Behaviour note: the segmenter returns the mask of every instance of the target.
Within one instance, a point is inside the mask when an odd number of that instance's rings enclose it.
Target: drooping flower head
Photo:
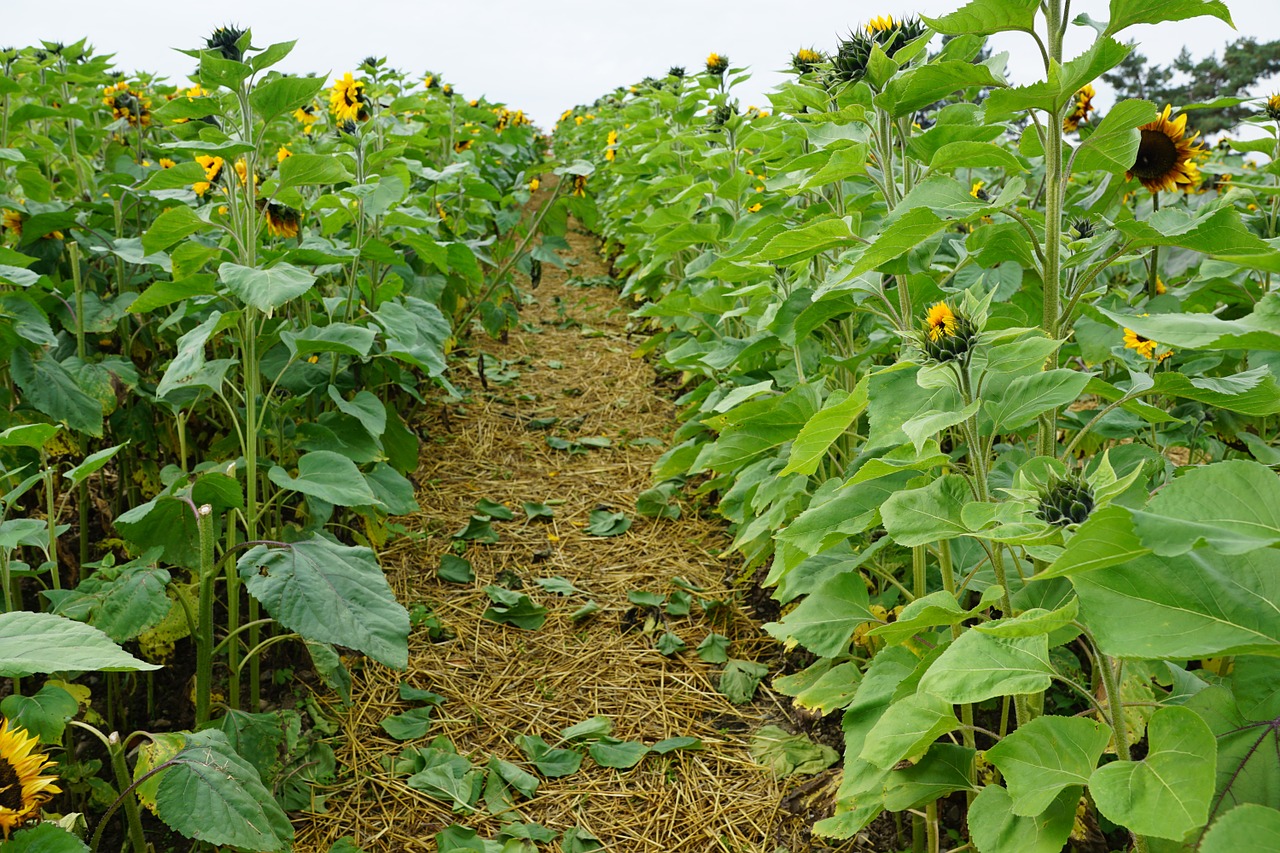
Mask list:
[[[983,180],[973,181],[970,192],[970,195],[977,200],[985,202],[989,200],[989,196],[984,188],[986,184]]]
[[[436,89],[440,87],[439,76],[431,72],[427,72],[424,78],[424,87],[429,90],[432,89]]]
[[[11,724],[7,719],[0,719],[0,832],[7,841],[12,830],[19,828],[38,815],[40,807],[62,789],[56,787],[57,776],[40,774],[54,765],[43,753],[36,751],[38,738]]]
[[[711,52],[706,59],[706,72],[715,76],[723,76],[729,67],[729,60],[726,55],[722,55],[716,52]]]
[[[1145,359],[1161,362],[1170,357],[1174,351],[1168,348],[1158,351],[1158,342],[1141,335],[1129,328],[1124,328],[1124,347],[1133,350]]]
[[[300,230],[301,216],[300,212],[293,208],[276,202],[268,202],[265,206],[265,217],[268,231],[272,236],[291,239],[298,237]]]
[[[1170,120],[1171,105],[1167,105],[1156,120],[1140,127],[1141,137],[1135,162],[1125,174],[1128,179],[1138,178],[1144,187],[1153,193],[1163,190],[1187,190],[1199,183],[1200,175],[1194,159],[1204,148],[1196,142],[1199,132],[1186,137],[1186,113],[1176,119]]]
[[[575,175],[573,183],[573,195],[577,197],[585,197],[586,195],[587,175]]]
[[[611,162],[615,160],[616,156],[616,148],[619,137],[617,130],[609,130],[606,143],[605,159]]]
[[[352,73],[348,72],[336,81],[330,93],[330,111],[338,123],[353,120],[363,121],[369,118],[368,105],[370,101],[364,92],[365,82],[353,79]]]
[[[238,43],[246,31],[234,25],[228,25],[217,28],[206,40],[206,46],[209,50],[219,52],[226,60],[243,61],[243,52]]]
[[[1065,132],[1073,132],[1077,130],[1080,124],[1088,123],[1090,112],[1097,112],[1091,101],[1096,96],[1096,92],[1091,84],[1086,84],[1075,95],[1072,111],[1063,118],[1063,128]]]
[[[150,99],[143,91],[131,88],[128,83],[121,81],[103,88],[103,104],[112,109],[114,120],[125,119],[132,127],[151,125]]]

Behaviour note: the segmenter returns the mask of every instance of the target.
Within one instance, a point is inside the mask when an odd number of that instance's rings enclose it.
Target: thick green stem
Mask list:
[[[1132,760],[1123,713],[1123,703],[1120,690],[1120,680],[1114,667],[1115,661],[1099,651],[1095,657],[1107,697],[1110,720],[1112,726],[1117,758],[1122,761]],[[1145,837],[1131,832],[1136,853],[1147,853],[1148,847]]]
[[[1159,267],[1160,247],[1156,245],[1151,247],[1149,255],[1149,262],[1147,286],[1147,297],[1153,299],[1159,295],[1160,280],[1159,275]],[[1159,192],[1152,192],[1152,206],[1153,214],[1159,211]]]
[[[57,551],[57,523],[55,474],[51,460],[42,452],[44,467],[44,482],[46,502],[46,519],[48,531],[48,558],[51,564],[51,584],[56,591],[61,589],[60,567]]]
[[[212,689],[212,664],[214,640],[213,602],[216,577],[216,564],[214,558],[214,533],[212,507],[206,504],[196,508],[196,515],[200,554],[199,579],[199,608],[196,628],[197,662],[195,693],[195,724],[197,728],[208,721],[210,700]]]
[[[1058,338],[1061,312],[1061,241],[1065,179],[1063,175],[1063,133],[1060,109],[1049,116],[1049,123],[1045,130],[1045,186],[1046,198],[1043,285],[1043,311],[1042,328],[1050,338]],[[1048,0],[1046,9],[1049,58],[1059,64],[1062,60],[1062,0]],[[1040,455],[1053,456],[1056,445],[1056,412],[1051,411],[1040,419],[1038,438],[1038,451]],[[1057,350],[1047,358],[1046,370],[1057,367]]]
[[[125,745],[114,731],[107,740],[113,771],[117,785],[124,798],[123,806],[126,813],[130,843],[134,853],[146,853],[147,847],[143,831],[138,803],[130,791],[133,784],[125,758]],[[95,834],[95,843],[100,837]]]
[[[225,582],[228,637],[234,637],[240,628],[240,581],[235,560],[227,559],[226,576]],[[239,671],[240,649],[238,642],[232,641],[227,643],[228,673],[228,682],[227,693],[229,707],[241,711],[241,700]],[[232,554],[235,544],[235,525],[228,520],[226,527],[226,555]]]

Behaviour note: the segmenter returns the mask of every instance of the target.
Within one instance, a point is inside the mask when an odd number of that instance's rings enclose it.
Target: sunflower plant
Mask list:
[[[1276,543],[1280,541],[1275,418],[1279,411],[1275,225],[1276,116],[1257,108],[1265,138],[1212,151],[1195,134],[1195,107],[1124,99],[1099,116],[1092,84],[1133,50],[1120,40],[1130,26],[1209,15],[1231,22],[1224,4],[1112,2],[1110,20],[1071,19],[1064,2],[975,0],[949,15],[856,23],[832,50],[793,53],[794,77],[772,93],[772,114],[734,111],[730,80],[669,74],[616,90],[592,108],[597,120],[558,124],[557,152],[600,159],[620,123],[626,148],[592,179],[604,238],[649,341],[640,348],[683,376],[682,425],[653,475],[713,497],[732,530],[746,580],[759,570],[783,611],[765,630],[817,662],[773,683],[808,713],[836,716],[845,732],[844,775],[819,834],[850,839],[887,812],[908,813],[914,849],[940,850],[946,830],[983,853],[1047,851],[1103,834],[1114,848],[1232,850],[1255,820],[1273,820],[1279,804],[1267,787],[1279,708],[1252,685],[1275,678]],[[1016,85],[983,39],[1004,31],[1021,33],[1045,65],[1042,80]],[[1064,36],[1073,25],[1091,38],[1078,56],[1063,55]],[[1274,158],[1261,168],[1244,157],[1255,152]]]

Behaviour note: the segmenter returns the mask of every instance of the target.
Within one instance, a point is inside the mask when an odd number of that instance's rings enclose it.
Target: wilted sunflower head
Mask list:
[[[206,40],[207,49],[218,52],[226,59],[237,61],[243,61],[243,51],[238,43],[247,32],[234,25],[228,25],[217,28]]]
[[[1095,501],[1091,488],[1082,478],[1069,474],[1061,478],[1054,475],[1041,491],[1039,503],[1036,513],[1037,517],[1053,526],[1065,526],[1082,524],[1094,509]]]
[[[575,175],[573,182],[573,190],[572,194],[577,197],[586,197],[586,188],[588,176],[584,175]]]
[[[1264,107],[1264,112],[1270,119],[1280,122],[1280,93],[1269,96]]]
[[[814,70],[815,66],[824,61],[826,57],[821,53],[811,48],[801,48],[792,56],[792,69],[801,74],[810,72]]]
[[[939,302],[932,305],[926,314],[919,340],[920,345],[929,359],[936,362],[946,362],[966,359],[977,340],[977,330],[972,321],[965,315],[954,310],[945,302]]]
[[[1145,188],[1154,193],[1163,190],[1186,190],[1195,186],[1200,180],[1199,169],[1192,159],[1204,149],[1196,141],[1198,132],[1189,137],[1185,136],[1187,116],[1183,114],[1174,120],[1170,120],[1171,105],[1167,105],[1156,120],[1140,127],[1141,137],[1135,162],[1126,173],[1127,179],[1138,178]]]
[[[3,211],[2,225],[3,230],[17,237],[21,237],[23,222],[25,217],[22,211],[7,209]]]
[[[37,816],[41,806],[62,789],[56,787],[57,777],[40,775],[54,764],[36,749],[38,738],[27,733],[24,729],[11,725],[7,719],[0,718],[0,834],[7,840],[12,830],[20,828],[28,821]]]
[[[1090,112],[1096,112],[1096,108],[1092,104],[1092,100],[1097,94],[1091,84],[1086,84],[1075,95],[1072,111],[1063,118],[1063,129],[1067,132],[1073,132],[1077,130],[1080,124],[1088,123]]]
[[[667,72],[668,76],[679,79],[683,79],[686,75],[686,70],[684,66],[671,66]]]
[[[726,55],[722,55],[716,52],[711,52],[706,59],[706,69],[707,73],[717,76],[721,76],[728,70],[729,64],[729,60]]]
[[[265,207],[265,217],[268,231],[272,236],[290,239],[298,237],[300,232],[301,215],[299,211],[286,205],[273,202],[268,202]]]

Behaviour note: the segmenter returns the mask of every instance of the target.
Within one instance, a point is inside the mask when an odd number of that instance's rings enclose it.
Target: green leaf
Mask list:
[[[132,314],[144,314],[186,299],[198,296],[211,296],[216,292],[213,282],[213,275],[200,274],[176,281],[163,280],[154,282],[128,306],[127,311]]]
[[[1066,369],[1058,369],[1015,378],[997,400],[986,402],[986,409],[994,423],[993,428],[996,432],[1016,430],[1026,426],[1042,414],[1074,401],[1083,391],[1091,378],[1088,374]]]
[[[659,741],[650,748],[652,752],[660,755],[679,750],[699,751],[703,749],[704,745],[700,738],[689,736],[678,736]]]
[[[144,252],[148,255],[163,251],[179,241],[209,225],[192,209],[183,204],[165,209],[154,221],[142,236],[141,243]]]
[[[0,447],[25,447],[37,450],[43,448],[54,435],[62,428],[58,425],[54,424],[35,423],[13,426],[0,433]]]
[[[496,501],[486,498],[482,498],[476,505],[475,509],[477,514],[486,515],[493,519],[503,521],[514,520],[514,514],[511,509]]]
[[[1111,506],[1095,511],[1078,529],[1067,542],[1066,547],[1048,568],[1033,577],[1037,580],[1081,574],[1121,564],[1151,553],[1151,549],[1144,546],[1136,533],[1131,511],[1117,506]]]
[[[372,391],[360,390],[351,401],[345,400],[334,386],[330,385],[327,393],[339,411],[358,420],[372,438],[382,437],[387,425],[387,412],[381,400]]]
[[[474,581],[475,575],[470,562],[464,558],[448,553],[441,555],[439,568],[437,574],[440,579],[451,583],[468,584]]]
[[[584,531],[595,536],[606,537],[618,536],[626,532],[631,527],[631,519],[622,512],[612,512],[606,509],[595,509],[589,515],[589,520]]]
[[[201,323],[181,336],[177,342],[177,353],[166,369],[156,389],[156,395],[162,398],[166,397],[176,390],[192,387],[203,387],[203,380],[207,378],[203,373],[207,363],[205,357],[205,345],[219,327],[223,314],[215,310]]]
[[[924,808],[928,804],[956,791],[977,791],[971,779],[974,769],[976,751],[957,745],[944,742],[934,744],[916,764],[889,774],[884,786],[884,807],[890,811]]]
[[[941,17],[920,16],[922,20],[937,33],[945,35],[960,35],[965,34],[988,35],[1003,31],[1014,31],[1033,32],[1040,0],[972,0],[961,8]]]
[[[19,831],[4,845],[6,853],[88,853],[89,849],[80,839],[55,823],[46,821],[31,828]]]
[[[79,464],[64,473],[63,476],[68,479],[75,485],[82,483],[95,473],[103,468],[109,460],[113,457],[130,442],[126,441],[124,443],[92,453]]]
[[[524,513],[529,520],[533,520],[543,518],[549,519],[554,517],[554,509],[550,506],[544,503],[534,502],[523,502],[521,506]]]
[[[772,238],[755,257],[761,261],[787,265],[805,261],[823,252],[853,245],[854,239],[850,217],[818,219],[801,227],[784,231]]]
[[[160,666],[139,660],[121,649],[103,631],[58,615],[23,611],[0,613],[0,677],[24,677],[37,673],[49,673],[67,671],[97,671],[120,672],[157,670]]]
[[[429,729],[432,721],[432,706],[425,706],[387,717],[381,721],[380,725],[383,730],[394,739],[401,741],[410,740],[424,737]]]
[[[299,458],[297,477],[292,477],[282,468],[274,465],[268,473],[269,480],[280,488],[299,492],[337,506],[367,506],[379,503],[355,463],[346,457],[332,451],[323,450],[306,453]]]
[[[409,613],[398,603],[373,552],[367,548],[342,545],[314,534],[312,538],[281,546],[256,545],[238,560],[237,568],[248,589],[284,627],[310,639],[355,649],[394,669],[406,668]]]
[[[260,82],[250,91],[249,102],[255,112],[266,121],[310,103],[324,87],[326,80],[322,77],[303,77],[282,76]],[[266,55],[265,51],[253,60],[260,60]]]
[[[74,696],[62,687],[52,683],[46,683],[32,696],[10,695],[0,702],[0,712],[9,722],[11,726],[17,726],[38,737],[41,744],[59,744],[67,724],[79,711],[79,704]]]
[[[185,735],[186,747],[171,759],[173,765],[162,772],[156,795],[156,813],[169,827],[186,836],[216,845],[230,845],[258,851],[281,851],[290,849],[294,829],[271,793],[263,785],[255,768],[234,751],[221,731],[206,730],[198,733]]]
[[[600,766],[618,769],[628,769],[638,764],[649,751],[649,747],[641,743],[618,740],[610,737],[606,737],[588,746],[588,753]]]
[[[739,660],[730,660],[721,674],[717,688],[733,704],[743,704],[752,700],[761,681],[768,673],[768,667],[762,664]]]
[[[596,853],[605,849],[598,839],[587,830],[578,827],[574,827],[564,832],[561,841],[561,853]]]
[[[81,582],[75,590],[46,590],[45,594],[53,606],[53,612],[91,624],[120,644],[134,639],[163,620],[170,610],[172,602],[165,591],[172,578],[167,570],[154,566],[154,562],[162,553],[160,548],[149,549],[138,561],[111,569],[102,569]]]
[[[479,515],[472,515],[465,526],[453,534],[454,539],[466,541],[475,541],[488,544],[499,542],[499,534],[493,530],[488,516]]]
[[[499,759],[495,756],[490,756],[489,769],[491,773],[496,773],[507,783],[528,799],[534,797],[540,784],[539,780],[531,774],[512,763]]]
[[[1138,127],[1152,121],[1157,117],[1157,107],[1151,101],[1130,99],[1119,102],[1108,111],[1092,134],[1081,144],[1074,156],[1073,172],[1100,170],[1116,173],[1129,169],[1136,161],[1141,134]]]
[[[192,184],[206,180],[206,171],[200,163],[192,161],[177,164],[169,169],[162,169],[151,173],[138,187],[138,191],[146,192],[186,188],[190,188]],[[144,234],[144,243],[146,238]]]
[[[1011,797],[1006,789],[997,785],[988,785],[982,789],[969,808],[968,821],[972,838],[980,853],[1060,853],[1067,841],[1073,827],[1080,794],[1080,788],[1069,788],[1059,793],[1047,810],[1033,817],[1023,817],[1013,814]]]
[[[974,87],[997,87],[1007,85],[986,64],[963,61],[935,60],[926,64],[917,66],[891,80],[882,94],[876,98],[876,104],[889,110],[894,117],[906,116],[947,97],[959,90]]]
[[[1266,466],[1248,460],[1229,460],[1195,468],[1158,491],[1143,511],[1133,510],[1134,526],[1143,544],[1160,556],[1182,555],[1203,543],[1224,554],[1241,554],[1280,543],[1280,479]]]
[[[1236,654],[1277,654],[1280,650],[1280,621],[1273,617],[1280,608],[1280,549],[1263,549],[1231,557],[1204,548],[1179,556],[1163,558],[1149,555],[1100,571],[1072,575],[1071,580],[1080,598],[1082,618],[1107,654],[1118,657],[1181,660]]]
[[[886,532],[899,544],[908,547],[928,544],[966,534],[968,529],[961,520],[961,513],[964,503],[970,496],[969,488],[963,477],[953,474],[941,477],[923,488],[899,491],[890,496],[880,508]]]
[[[279,165],[279,188],[304,186],[309,185],[353,182],[354,178],[336,156],[322,154],[297,153],[287,158]]]
[[[927,207],[917,207],[911,209],[896,219],[878,235],[874,242],[863,251],[845,277],[844,281],[850,281],[862,274],[876,269],[920,246],[925,240],[950,225],[949,221],[938,216]]]
[[[1116,223],[1116,229],[1131,239],[1130,248],[1150,246],[1177,246],[1206,254],[1213,258],[1257,269],[1274,272],[1280,271],[1280,253],[1247,228],[1236,208],[1207,206],[1195,212],[1178,208],[1165,208],[1141,220],[1121,220]],[[1273,318],[1268,328],[1266,318],[1280,312],[1280,295],[1269,294],[1257,303],[1253,315],[1234,321],[1222,320],[1210,314],[1158,314],[1139,319],[1126,317],[1098,308],[1100,312],[1120,324],[1145,334],[1141,329],[1154,327],[1161,330],[1156,340],[1186,349],[1200,348],[1197,344],[1179,342],[1190,335],[1192,340],[1212,340],[1212,330],[1221,329],[1226,335],[1240,329],[1246,338],[1269,342],[1270,346],[1259,343],[1256,348],[1274,348],[1277,335]],[[1258,334],[1249,334],[1256,325]]]
[[[920,682],[919,691],[930,693],[957,704],[974,703],[1004,695],[1040,693],[1049,687],[1054,669],[1049,660],[1047,635],[1023,638],[1001,638],[975,631],[967,631],[951,644],[926,671]]]
[[[851,394],[840,391],[833,393],[824,404],[822,409],[811,418],[802,428],[792,444],[787,465],[777,476],[784,477],[794,473],[813,475],[832,443],[852,425],[866,409],[868,401],[867,393],[868,383],[864,377]]]
[[[325,352],[332,352],[364,358],[368,356],[376,339],[376,332],[370,328],[342,323],[334,323],[321,327],[309,326],[296,332],[289,330],[282,330],[279,337],[289,350],[292,356],[304,358],[313,354]]]
[[[65,366],[46,353],[36,360],[25,348],[17,348],[11,353],[10,374],[22,393],[22,400],[56,421],[60,421],[75,431],[98,437],[103,433],[103,407],[101,402],[87,394]]]
[[[1245,803],[1235,807],[1216,820],[1205,835],[1199,847],[1200,853],[1238,853],[1248,849],[1265,850],[1280,850],[1280,810],[1256,803]]]
[[[728,650],[730,642],[727,637],[712,632],[698,645],[696,650],[700,659],[709,663],[726,663],[728,659]]]
[[[1179,21],[1202,16],[1213,16],[1235,28],[1228,7],[1220,0],[1111,0],[1110,7],[1111,19],[1103,35],[1113,35],[1130,26],[1138,24],[1152,24],[1168,21]]]
[[[995,746],[986,751],[986,756],[1003,774],[1012,799],[1011,812],[1024,817],[1035,817],[1048,809],[1064,789],[1086,785],[1111,738],[1111,729],[1102,723],[1077,717],[1042,716],[1022,725]]]
[[[1074,97],[1077,91],[1123,61],[1133,48],[1109,38],[1100,38],[1079,56],[1061,65],[1053,63],[1047,80],[1024,86],[993,91],[987,101],[986,120],[991,123],[1025,110],[1033,109],[1056,114],[1059,109]]]
[[[1215,790],[1216,741],[1207,724],[1192,710],[1178,705],[1157,709],[1147,725],[1149,751],[1141,761],[1117,761],[1095,770],[1090,780],[1090,791],[1101,813],[1113,822],[1126,826],[1135,833],[1178,841],[1208,820],[1210,804]]]
[[[962,140],[944,144],[935,151],[929,165],[931,169],[990,168],[1000,168],[1011,174],[1026,170],[1016,157],[1004,149],[992,143]]]
[[[493,604],[482,615],[483,619],[501,624],[510,624],[526,630],[537,630],[545,623],[548,610],[534,602],[528,595],[496,586],[486,586],[485,591]]]
[[[940,736],[959,727],[952,704],[940,697],[920,692],[895,701],[871,729],[858,757],[884,770],[893,769],[900,761],[919,759]]]
[[[669,657],[687,649],[687,643],[677,635],[668,631],[661,636],[655,643],[655,647],[662,654]]]
[[[811,775],[819,773],[839,760],[839,754],[829,746],[814,743],[808,736],[802,733],[792,734],[771,723],[760,728],[751,737],[749,748],[750,755],[755,762],[766,767],[778,778],[800,774]]]
[[[315,276],[288,263],[280,263],[268,269],[258,269],[225,262],[219,268],[218,277],[229,290],[247,304],[251,305],[268,314],[289,301],[309,291],[316,281]],[[286,163],[295,158],[289,158]]]
[[[834,576],[825,581],[780,621],[764,624],[763,629],[776,639],[791,645],[798,643],[819,657],[834,657],[847,651],[850,640],[858,626],[876,620],[869,608],[870,604],[866,584],[859,572],[846,572]]]
[[[517,735],[516,740],[517,745],[543,776],[550,778],[556,778],[572,774],[578,771],[583,758],[582,754],[573,750],[553,748],[540,737],[528,735]]]
[[[612,733],[612,722],[607,716],[597,715],[583,721],[560,730],[560,736],[563,741],[572,741],[596,739],[607,736]]]

